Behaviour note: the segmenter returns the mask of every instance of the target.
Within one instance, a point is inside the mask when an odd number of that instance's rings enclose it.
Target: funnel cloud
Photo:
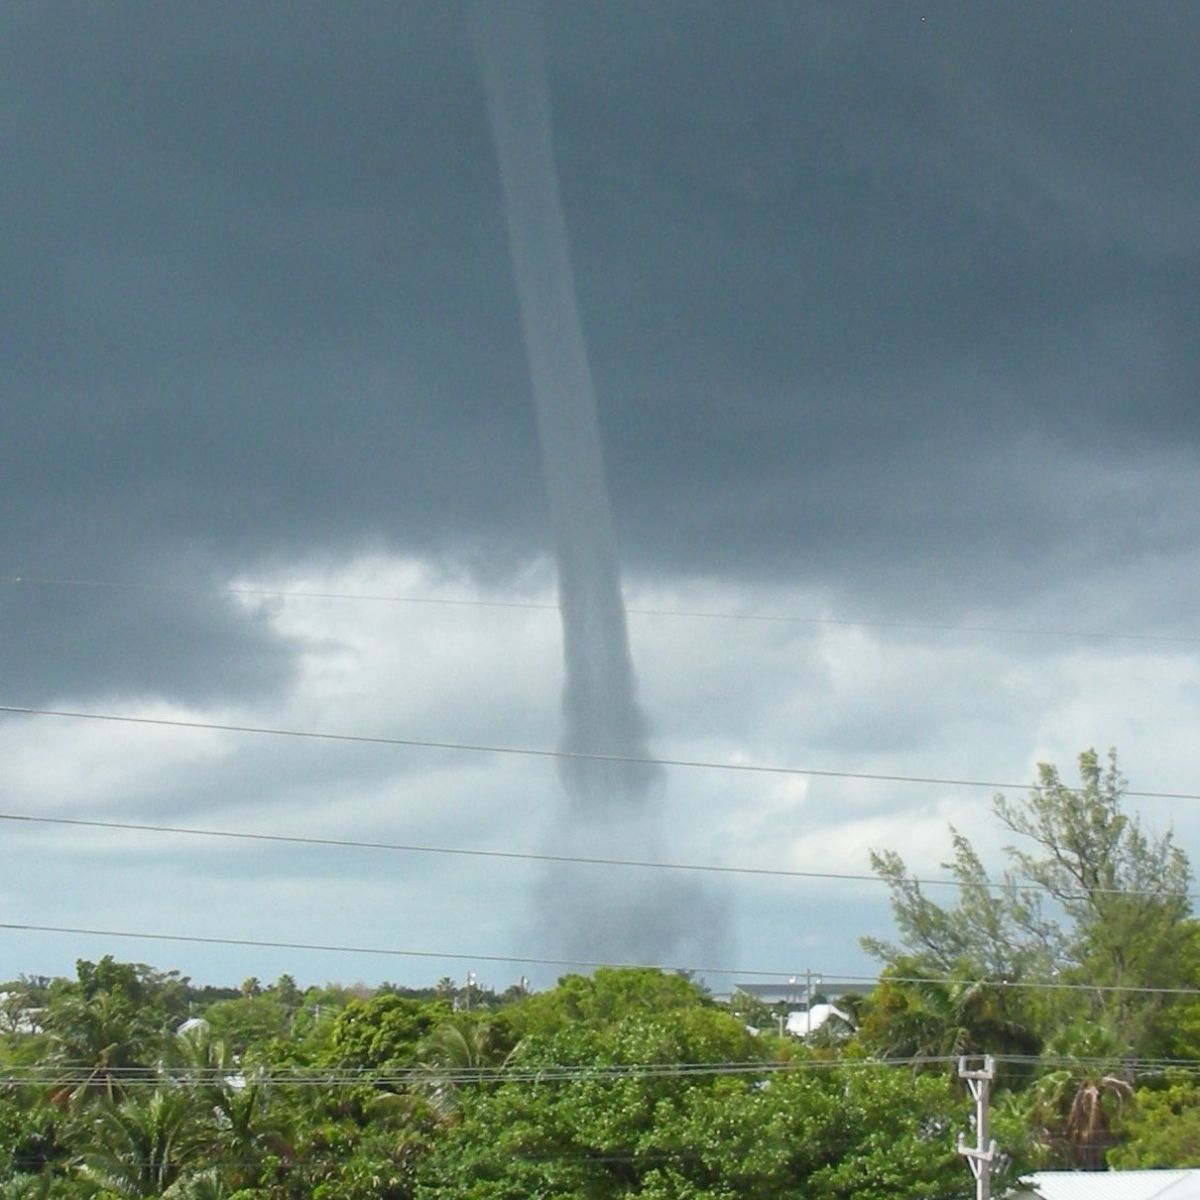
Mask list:
[[[510,250],[535,403],[542,463],[554,534],[565,665],[561,749],[571,754],[649,757],[647,722],[638,701],[592,379],[576,296],[567,230],[553,155],[552,124],[535,8],[529,3],[474,6],[473,19],[498,162]],[[658,879],[642,870],[632,879],[619,873],[592,879],[560,867],[544,879],[539,908],[557,949],[583,957],[651,961],[672,953],[708,951],[720,924],[713,901],[684,881]],[[648,764],[561,759],[560,773],[569,803],[554,841],[561,852],[658,854],[662,849],[660,769]]]

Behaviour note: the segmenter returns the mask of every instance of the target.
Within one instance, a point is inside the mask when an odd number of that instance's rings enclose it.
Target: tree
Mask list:
[[[528,1080],[459,1088],[455,1120],[447,1124],[422,1172],[424,1196],[453,1194],[468,1197],[602,1197],[633,1194],[665,1152],[646,1146],[671,1102],[689,1089],[712,1087],[720,1073],[687,1070],[692,1065],[739,1063],[764,1059],[765,1046],[747,1032],[742,1022],[707,999],[692,982],[650,969],[607,969],[591,979],[568,975],[556,988],[507,1008],[493,1020],[522,1033],[506,1064]]]
[[[1145,834],[1136,818],[1121,811],[1126,783],[1118,768],[1115,750],[1109,752],[1107,767],[1102,767],[1093,749],[1079,755],[1080,787],[1064,786],[1053,766],[1041,764],[1038,783],[1022,806],[997,796],[995,810],[1008,829],[1030,840],[1040,853],[1009,848],[1009,854],[1025,880],[1042,888],[1057,902],[1072,927],[1058,934],[1062,950],[1059,968],[1065,982],[1084,982],[1111,989],[1184,986],[1192,982],[1182,970],[1189,958],[1189,862],[1169,831],[1155,838]],[[1166,1003],[1163,997],[1120,990],[1091,993],[1092,1017],[1110,1026],[1127,1051],[1142,1048],[1151,1037],[1153,1022]]]
[[[277,1001],[287,1009],[294,1009],[299,1007],[303,1000],[303,995],[291,974],[282,974],[276,981],[269,990]]]
[[[1074,1021],[1057,1030],[1046,1046],[1045,1059],[1049,1069],[1042,1072],[1023,1099],[1029,1144],[1040,1165],[1095,1171],[1104,1169],[1108,1151],[1117,1143],[1116,1120],[1133,1094],[1133,1086],[1115,1051],[1112,1030],[1090,1021]]]
[[[1023,802],[996,796],[993,810],[1006,828],[1024,839],[1026,847],[1006,846],[1008,867],[998,881],[991,880],[970,840],[952,828],[954,857],[947,865],[959,888],[958,904],[945,907],[932,901],[895,852],[872,853],[872,865],[889,886],[900,944],[863,939],[864,947],[903,974],[972,976],[1008,988],[1021,983],[1091,985],[1095,990],[1050,989],[1005,1001],[1005,1020],[1038,1024],[1043,1035],[1082,1017],[1105,1025],[1120,1053],[1146,1053],[1162,1034],[1161,1015],[1168,997],[1136,989],[1188,984],[1193,934],[1187,896],[1190,873],[1186,857],[1169,832],[1153,838],[1121,807],[1125,784],[1112,751],[1104,768],[1093,749],[1079,755],[1080,785],[1066,786],[1053,765],[1041,764],[1037,782]]]
[[[160,1032],[147,1012],[139,1008],[119,991],[104,991],[87,998],[78,994],[68,994],[55,999],[44,1019],[51,1047],[50,1058],[63,1069],[64,1089],[69,1095],[84,1090],[103,1090],[111,1095],[119,1091],[132,1072],[138,1068],[148,1069],[161,1042]]]
[[[529,996],[505,1008],[502,1015],[518,1036],[533,1033],[545,1034],[576,1025],[602,1027],[637,1012],[658,1014],[700,1007],[715,1007],[714,1002],[697,984],[682,975],[663,972],[654,968],[621,968],[601,967],[591,977],[574,974],[563,976],[554,989]]]
[[[339,1065],[365,1067],[413,1066],[417,1062],[417,1045],[451,1014],[445,1001],[422,1002],[387,993],[368,1000],[352,1000],[334,1021],[330,1058]]]
[[[636,1195],[661,1200],[787,1200],[798,1195],[818,1200],[944,1200],[964,1194],[965,1169],[953,1148],[951,1127],[959,1113],[946,1081],[868,1063],[841,1069],[803,1059],[788,1070],[746,1079],[702,1072],[656,1076],[644,1059],[650,1045],[671,1059],[686,1049],[674,1043],[668,1018],[631,1017],[629,1027],[601,1031],[569,1030],[521,1050],[516,1061],[527,1066],[526,1054],[558,1064],[573,1063],[573,1077],[502,1084],[493,1090],[464,1092],[458,1121],[447,1129],[419,1172],[418,1200],[450,1195],[480,1200],[516,1200],[529,1196],[598,1200]],[[733,1021],[723,1014],[704,1012],[702,1022]]]
[[[5,1089],[0,1095],[0,1180],[13,1177],[49,1179],[61,1175],[73,1154],[70,1139],[74,1130],[69,1116],[61,1106],[40,1102],[38,1096],[30,1089],[20,1091]]]
[[[39,989],[34,982],[23,977],[19,980],[0,985],[0,1035],[39,1031],[41,1024],[41,1017],[46,997],[42,994],[46,989]]]
[[[427,1074],[424,1087],[434,1111],[443,1116],[448,1115],[457,1105],[459,1082],[456,1076],[464,1072],[483,1072],[503,1065],[512,1051],[506,1026],[481,1018],[477,1013],[456,1013],[437,1027],[418,1047],[423,1069]]]
[[[1177,1073],[1138,1089],[1122,1129],[1125,1140],[1108,1155],[1109,1164],[1121,1169],[1200,1168],[1200,1087],[1191,1075]]]
[[[193,1109],[204,1117],[203,1127],[197,1133],[197,1140],[215,1161],[226,1165],[227,1179],[238,1186],[249,1186],[257,1176],[260,1165],[269,1154],[287,1154],[285,1123],[280,1113],[272,1107],[273,1092],[264,1069],[239,1067],[225,1042],[213,1039],[207,1031],[197,1030],[176,1037],[175,1061],[170,1064],[173,1084],[190,1092]],[[195,1187],[204,1191],[202,1182]]]
[[[99,1187],[122,1198],[161,1196],[179,1177],[184,1167],[199,1156],[201,1144],[197,1135],[197,1115],[188,1092],[180,1089],[157,1088],[146,1098],[143,1093],[117,1102],[108,1098],[100,1102],[94,1111],[81,1171]]]
[[[288,1030],[291,1014],[275,996],[267,994],[255,994],[227,1000],[219,1000],[205,1009],[204,1018],[208,1023],[212,1039],[226,1043],[233,1054],[244,1054],[252,1046],[262,1046],[274,1039],[283,1037]]]
[[[187,1012],[188,981],[174,972],[160,973],[142,964],[116,962],[110,955],[95,963],[77,960],[75,981],[58,980],[50,987],[47,1003],[41,1018],[48,1044],[47,1057],[64,1069],[64,1085],[67,1093],[104,1091],[114,1095],[131,1073],[148,1072],[170,1041],[171,1031]]]
[[[916,960],[902,960],[886,969],[879,984],[863,1005],[854,1042],[873,1054],[888,1057],[934,1057],[1006,1054],[1023,1057],[1037,1054],[1042,1046],[1028,1007],[1021,995],[1007,988],[991,985],[960,963],[943,979],[922,979],[923,966]]]

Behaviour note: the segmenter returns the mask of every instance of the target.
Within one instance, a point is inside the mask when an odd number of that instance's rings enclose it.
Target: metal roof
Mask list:
[[[1035,1197],[1041,1200],[1200,1200],[1200,1169],[1124,1170],[1098,1172],[1038,1172],[1021,1179],[1022,1188],[1013,1193],[1014,1197]]]
[[[784,982],[736,982],[733,986],[733,991],[764,999],[776,998],[784,1000],[801,997],[805,994],[806,984],[804,977],[800,976],[795,980]],[[813,994],[830,996],[867,995],[876,985],[859,981],[843,981],[835,979],[814,977],[812,981]]]

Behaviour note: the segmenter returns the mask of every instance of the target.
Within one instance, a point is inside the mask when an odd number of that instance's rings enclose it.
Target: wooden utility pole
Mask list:
[[[990,1085],[995,1075],[994,1059],[990,1056],[985,1056],[981,1070],[969,1070],[967,1057],[959,1057],[958,1076],[966,1081],[976,1106],[975,1119],[976,1145],[968,1146],[960,1133],[958,1144],[958,1152],[965,1157],[976,1181],[976,1200],[991,1200],[991,1171],[997,1148],[995,1141],[988,1137],[988,1112]]]

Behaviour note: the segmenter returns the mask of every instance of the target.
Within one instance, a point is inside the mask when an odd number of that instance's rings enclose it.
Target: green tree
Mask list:
[[[0,1180],[20,1176],[27,1180],[36,1177],[49,1179],[63,1174],[73,1153],[71,1138],[73,1131],[69,1114],[59,1105],[44,1102],[41,1096],[31,1088],[5,1090],[0,1095]]]
[[[276,981],[269,990],[276,1000],[287,1009],[294,1009],[299,1007],[303,1001],[303,994],[290,974],[282,974]]]
[[[283,1038],[288,1033],[291,1022],[291,1013],[273,994],[255,994],[213,1003],[203,1012],[213,1040],[224,1042],[234,1055],[246,1054],[252,1046],[261,1048],[275,1039]]]
[[[513,1083],[464,1096],[460,1117],[424,1162],[415,1194],[421,1200],[449,1194],[474,1200],[514,1200],[529,1196],[599,1200],[634,1195],[665,1200],[785,1200],[800,1195],[818,1200],[947,1200],[965,1193],[965,1170],[952,1145],[952,1126],[959,1112],[946,1081],[872,1064],[841,1070],[801,1061],[793,1069],[749,1079],[700,1073],[657,1077],[652,1069],[615,1075],[611,1058],[642,1058],[654,1019],[637,1018],[624,1039],[575,1031],[560,1033],[543,1049],[555,1059],[592,1057],[591,1069],[576,1060],[572,1076],[539,1083]],[[678,1054],[664,1022],[651,1037],[662,1054]]]
[[[50,1043],[50,1058],[62,1069],[64,1091],[69,1094],[99,1089],[115,1095],[138,1069],[147,1072],[163,1039],[151,1013],[139,1007],[120,991],[102,991],[88,998],[76,992],[56,997],[46,1014],[45,1023]]]
[[[1105,1169],[1107,1155],[1117,1141],[1115,1125],[1123,1107],[1133,1094],[1133,1087],[1122,1072],[1106,1069],[1103,1057],[1078,1057],[1067,1055],[1057,1060],[1055,1067],[1037,1078],[1029,1097],[1030,1131],[1033,1144],[1041,1150],[1043,1162],[1052,1165],[1092,1171]],[[1084,1054],[1104,1048],[1095,1044],[1096,1040],[1104,1041],[1104,1030],[1096,1025],[1082,1030],[1071,1030]]]
[[[802,1061],[792,1070],[771,1077],[769,1087],[735,1080],[713,1089],[690,1089],[683,1098],[676,1127],[663,1120],[651,1143],[678,1156],[671,1170],[677,1186],[660,1194],[677,1196],[693,1194],[677,1185],[682,1181],[708,1195],[732,1198],[746,1196],[773,1200],[802,1195],[813,1200],[880,1200],[905,1197],[927,1200],[964,1194],[963,1164],[954,1150],[952,1129],[961,1111],[944,1080],[865,1063],[838,1068]]]
[[[1200,995],[1176,996],[1157,1018],[1157,1049],[1167,1058],[1200,1060]],[[1190,988],[1200,985],[1200,922],[1192,918],[1186,924],[1185,945],[1175,966],[1177,979],[1184,980]]]
[[[105,1091],[114,1095],[130,1075],[152,1072],[153,1064],[161,1057],[174,1029],[187,1011],[188,982],[175,972],[160,973],[142,964],[121,963],[108,956],[95,963],[78,960],[75,981],[57,981],[50,987],[46,1007],[40,1018],[47,1038],[46,1058],[62,1068],[66,1093]]]
[[[1123,1142],[1108,1153],[1109,1165],[1121,1169],[1200,1168],[1200,1089],[1194,1076],[1176,1073],[1137,1089],[1122,1126]]]
[[[290,1153],[287,1123],[281,1111],[273,1105],[274,1091],[264,1068],[240,1066],[224,1041],[214,1040],[208,1032],[199,1030],[177,1037],[174,1059],[169,1068],[172,1081],[190,1094],[194,1111],[204,1120],[195,1134],[205,1153],[225,1167],[224,1180],[232,1187],[248,1187],[257,1181],[263,1164],[269,1156]]]
[[[690,979],[678,974],[664,973],[654,968],[615,968],[601,967],[591,977],[574,974],[563,976],[554,989],[528,996],[504,1009],[502,1016],[518,1037],[531,1033],[545,1034],[576,1025],[602,1027],[637,1012],[660,1014],[691,1008],[716,1006],[710,997]]]
[[[484,1073],[503,1065],[511,1055],[512,1048],[506,1023],[497,1023],[475,1013],[455,1013],[436,1028],[417,1048],[426,1077],[422,1087],[436,1113],[446,1116],[456,1108],[460,1085],[460,1078],[463,1073]],[[470,1080],[467,1086],[478,1086],[478,1080]]]
[[[555,989],[504,1010],[495,1020],[513,1019],[513,1028],[525,1031],[506,1064],[531,1080],[460,1088],[456,1119],[445,1127],[422,1168],[418,1195],[451,1194],[467,1197],[568,1196],[598,1197],[634,1193],[663,1152],[646,1147],[666,1103],[689,1087],[711,1087],[718,1072],[694,1069],[709,1064],[762,1060],[765,1044],[748,1034],[742,1022],[706,999],[689,981],[650,970],[598,970],[594,979],[568,975]]]
[[[418,1044],[451,1014],[446,1001],[423,1002],[388,993],[365,1000],[351,1000],[334,1022],[329,1054],[332,1062],[343,1066],[378,1067],[412,1066],[416,1064]]]
[[[862,1005],[855,1043],[873,1054],[887,1058],[914,1057],[976,1056],[990,1053],[1027,1057],[1040,1052],[1041,1039],[1032,1025],[1030,1010],[1022,997],[1010,989],[980,980],[969,966],[959,963],[942,979],[921,979],[926,968],[919,960],[906,959],[886,968],[879,984]]]
[[[1111,989],[1186,986],[1193,982],[1187,974],[1191,938],[1188,859],[1169,831],[1153,838],[1121,806],[1126,785],[1113,750],[1104,767],[1092,749],[1079,756],[1080,785],[1066,786],[1053,766],[1041,764],[1038,782],[1023,805],[998,797],[995,810],[1007,828],[1031,841],[1035,850],[1008,849],[1022,878],[1044,889],[1060,907],[1069,925],[1056,935],[1060,948],[1058,966],[1065,981],[1084,982]],[[1148,1050],[1156,1032],[1155,1025],[1168,1001],[1160,994],[1097,990],[1089,995],[1093,1018],[1111,1027],[1125,1051]]]
[[[155,1088],[148,1096],[143,1092],[118,1101],[103,1098],[92,1110],[82,1159],[81,1174],[98,1187],[121,1198],[161,1197],[189,1164],[197,1160],[201,1151],[197,1114],[190,1095],[182,1089]]]
[[[1113,751],[1104,767],[1092,749],[1079,756],[1080,784],[1068,787],[1052,765],[1041,764],[1037,782],[1023,802],[996,796],[994,811],[1007,829],[1025,839],[1025,847],[1006,846],[1008,868],[993,882],[968,838],[952,829],[953,860],[946,864],[958,885],[958,903],[947,907],[932,901],[893,851],[872,854],[872,865],[890,887],[899,944],[863,938],[863,946],[901,974],[973,977],[1015,991],[1000,1005],[1004,1025],[1035,1027],[1045,1040],[1057,1028],[1082,1019],[1103,1024],[1120,1053],[1149,1053],[1162,1041],[1167,995],[1137,990],[1190,984],[1195,936],[1186,895],[1190,874],[1187,859],[1169,832],[1154,838],[1121,808],[1125,785]],[[1011,985],[1027,982],[1095,986],[1019,995]]]

